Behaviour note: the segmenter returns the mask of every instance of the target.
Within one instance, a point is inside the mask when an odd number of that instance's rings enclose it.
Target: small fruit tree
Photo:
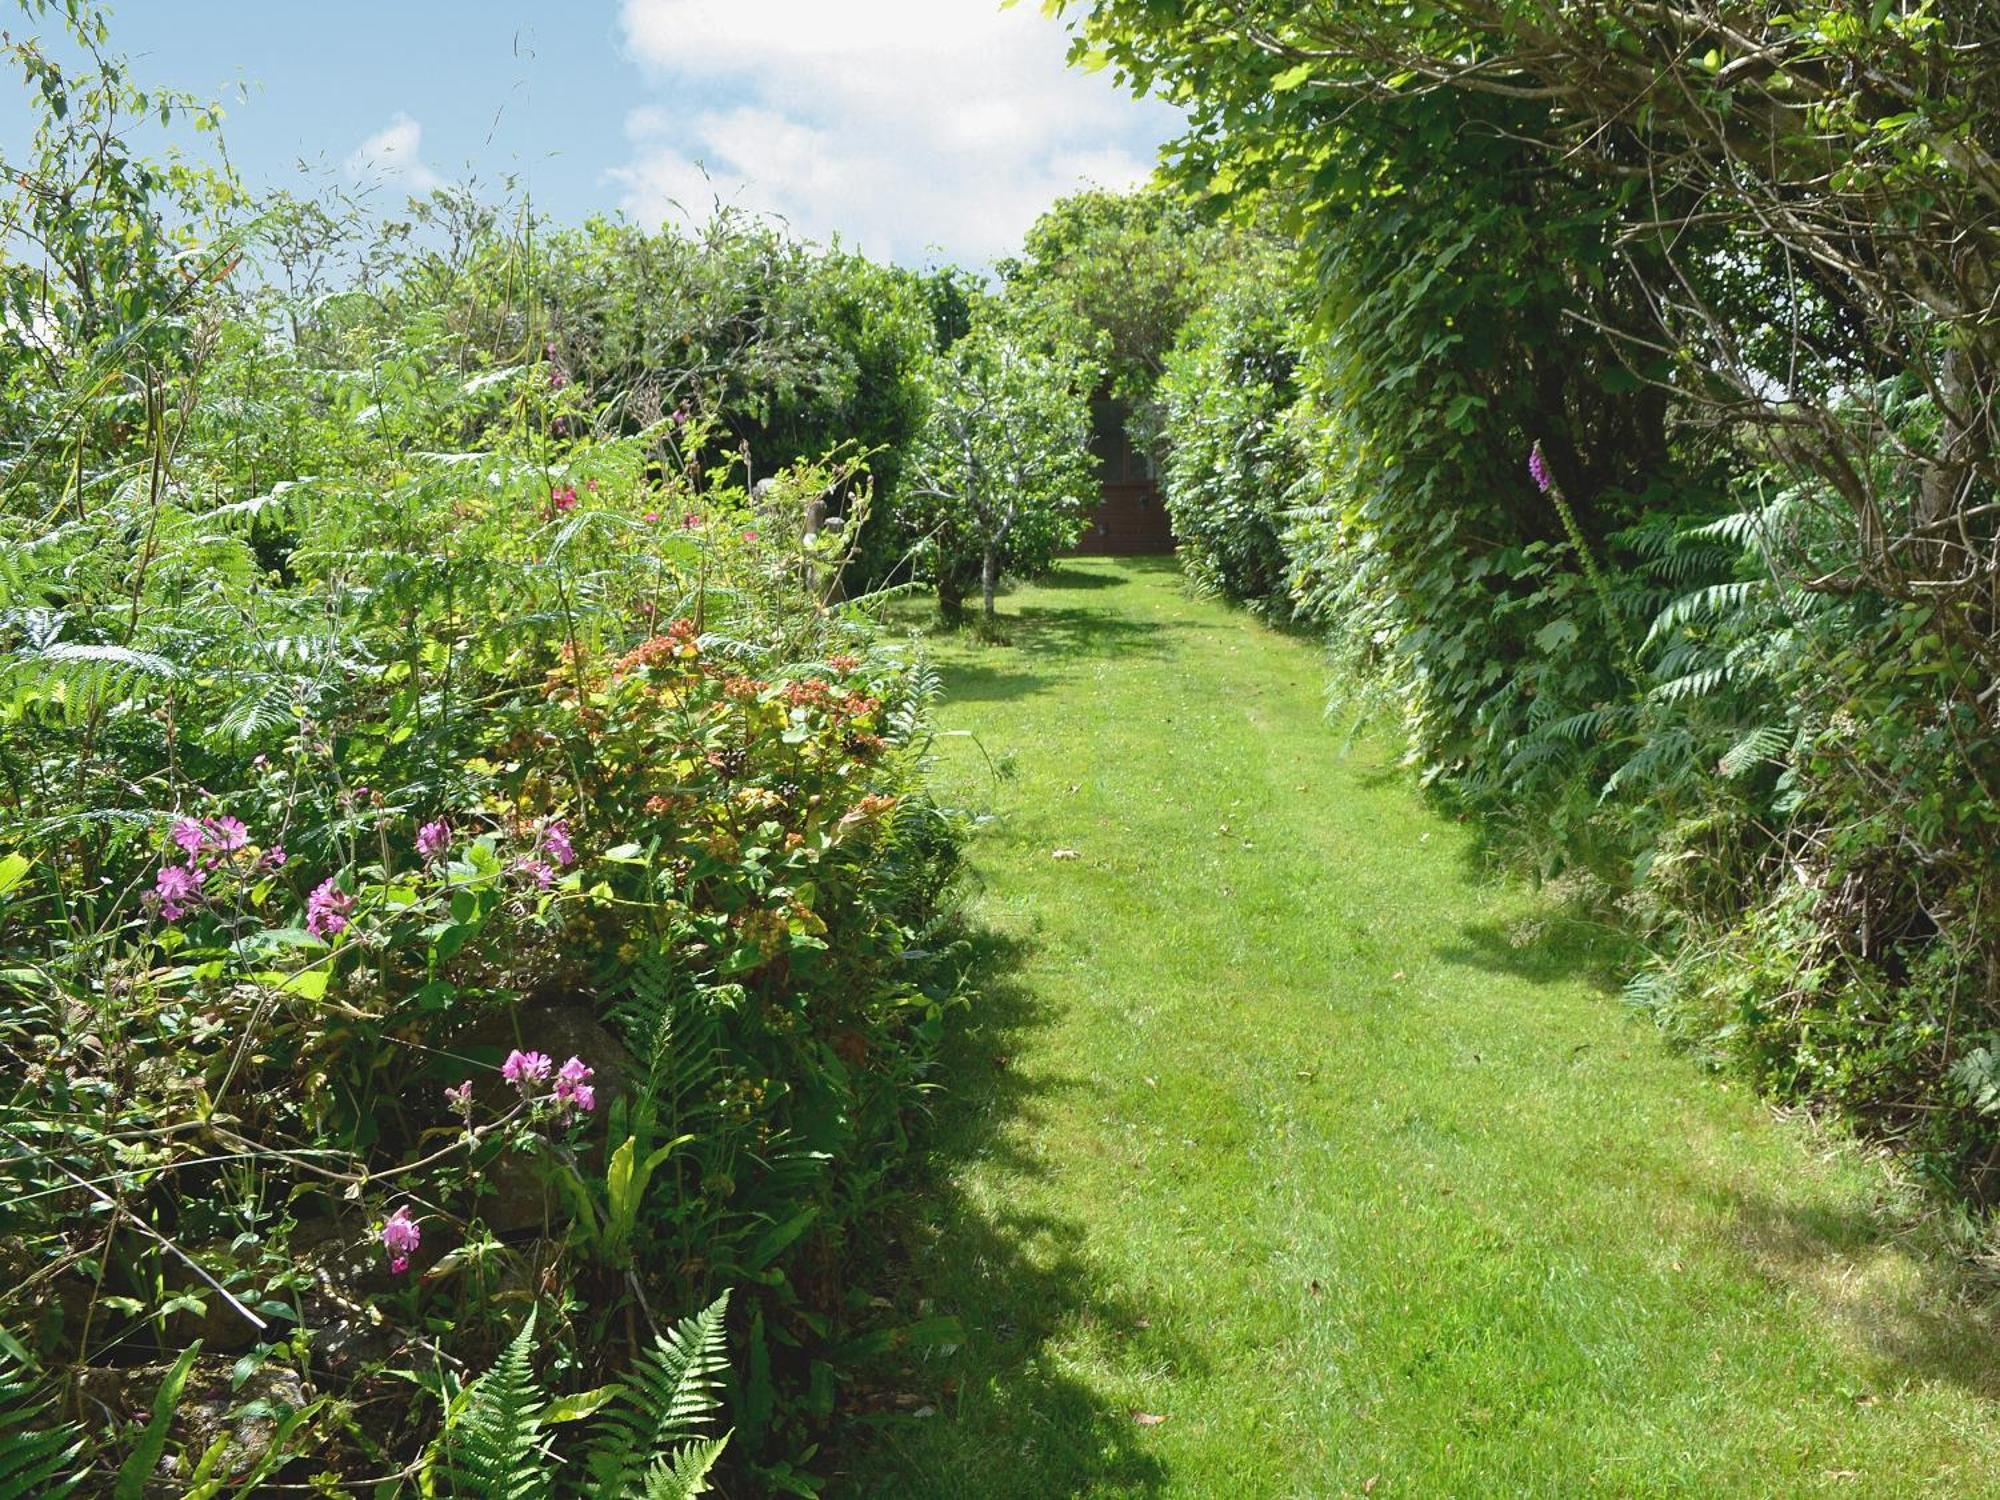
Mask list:
[[[990,326],[976,329],[939,356],[933,365],[931,412],[914,454],[909,500],[931,558],[940,604],[949,615],[958,613],[975,574],[981,589],[985,619],[991,621],[1001,571],[1032,575],[1045,570],[1060,550],[1074,543],[1096,496],[1095,472],[1089,450],[1088,367],[1061,347],[1042,347],[1014,330]]]

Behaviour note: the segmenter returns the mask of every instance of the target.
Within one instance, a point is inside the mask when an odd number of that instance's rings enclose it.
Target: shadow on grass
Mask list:
[[[1062,660],[1087,657],[1163,656],[1169,650],[1166,636],[1185,627],[1176,622],[1146,621],[1088,606],[1047,606],[1030,604],[1005,617],[1004,626],[1015,649],[1030,657]]]
[[[1433,952],[1445,962],[1538,983],[1580,979],[1608,987],[1614,985],[1622,968],[1629,967],[1635,953],[1633,942],[1602,922],[1551,908],[1525,914],[1513,921],[1484,920],[1465,924],[1454,940],[1438,944]]]
[[[1088,1086],[1071,1076],[1016,1071],[1011,1055],[1027,1034],[1047,1023],[1047,1006],[1020,977],[1029,949],[1018,941],[985,931],[972,938],[968,980],[978,993],[971,1012],[945,1042],[939,1070],[944,1086],[922,1166],[903,1198],[903,1216],[883,1229],[891,1247],[882,1273],[900,1321],[949,1315],[962,1324],[964,1343],[954,1350],[893,1353],[861,1373],[862,1383],[889,1397],[852,1414],[831,1445],[832,1497],[966,1497],[971,1500],[1067,1496],[1106,1488],[1133,1495],[1154,1494],[1166,1481],[1165,1467],[1143,1445],[1128,1412],[1110,1408],[1101,1392],[1063,1373],[1044,1351],[1050,1338],[1083,1328],[1121,1337],[1142,1329],[1146,1356],[1190,1367],[1191,1351],[1160,1345],[1143,1308],[1101,1283],[1088,1255],[1082,1223],[988,1199],[967,1189],[966,1174],[975,1164],[1000,1165],[1006,1175],[1040,1177],[1042,1164],[1014,1143],[1012,1126],[1034,1120],[1051,1097]]]
[[[1812,1293],[1845,1342],[1879,1365],[1879,1383],[1893,1388],[1912,1381],[1957,1387],[1988,1403],[2000,1403],[2000,1308],[1991,1285],[1976,1281],[1929,1221],[1914,1226],[1903,1211],[1882,1205],[1789,1200],[1732,1186],[1723,1190],[1736,1215],[1739,1249],[1762,1276],[1785,1290],[1803,1288]]]
[[[1096,606],[1026,604],[1000,614],[995,638],[982,639],[977,625],[969,624],[956,630],[936,628],[931,640],[950,644],[937,663],[945,682],[945,696],[948,702],[1013,702],[1059,686],[1065,670],[1089,660],[1156,659],[1169,653],[1169,633],[1185,628],[1175,622],[1145,622]]]
[[[1115,587],[1126,581],[1118,573],[1102,567],[1092,567],[1078,559],[1071,559],[1059,563],[1049,574],[1036,581],[1038,587],[1053,590],[1096,590]]]

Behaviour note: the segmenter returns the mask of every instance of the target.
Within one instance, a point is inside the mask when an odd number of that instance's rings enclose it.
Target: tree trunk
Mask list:
[[[962,620],[964,608],[964,591],[961,582],[949,566],[941,566],[935,584],[940,613],[945,620],[954,624]]]
[[[997,586],[998,566],[997,548],[989,544],[983,551],[981,578],[984,612],[984,616],[989,625],[995,618],[995,599]]]

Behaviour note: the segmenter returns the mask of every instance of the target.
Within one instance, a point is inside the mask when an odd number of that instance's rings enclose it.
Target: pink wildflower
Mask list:
[[[400,1275],[408,1270],[410,1256],[421,1244],[421,1232],[418,1223],[411,1218],[408,1205],[402,1205],[386,1220],[380,1233],[381,1240],[390,1258],[389,1268],[392,1274]]]
[[[541,889],[546,891],[552,887],[555,877],[555,872],[546,862],[535,859],[523,859],[517,863],[516,867],[519,872],[525,875]]]
[[[307,930],[313,935],[323,939],[338,935],[350,926],[349,916],[355,904],[354,897],[338,890],[334,878],[328,878],[313,891],[308,899]]]
[[[467,1115],[471,1114],[473,1099],[473,1082],[468,1078],[458,1086],[445,1088],[444,1093],[448,1105],[456,1112]]]
[[[748,542],[754,542],[758,539],[759,533],[754,529],[748,529],[743,532],[743,539]]]
[[[190,863],[186,866],[163,865],[157,873],[154,893],[159,902],[162,917],[169,922],[179,921],[186,912],[199,906],[202,900],[202,887],[205,880],[204,872]]]
[[[202,823],[192,818],[180,818],[175,820],[170,829],[170,839],[191,858],[202,851],[207,841],[207,833]]]
[[[555,510],[559,512],[567,512],[577,507],[578,499],[575,490],[569,486],[552,491],[551,499]]]
[[[281,846],[274,845],[266,851],[263,857],[263,861],[269,868],[274,869],[283,867],[287,861],[288,857],[286,850]]]
[[[585,1113],[593,1112],[595,1104],[594,1089],[589,1081],[594,1075],[594,1070],[579,1058],[573,1056],[565,1062],[557,1074],[552,1091],[555,1101],[565,1116],[573,1109]]]
[[[531,1051],[512,1050],[501,1066],[502,1077],[526,1094],[535,1085],[548,1079],[554,1062],[548,1055]]]
[[[416,848],[419,854],[426,862],[430,862],[449,850],[452,839],[452,830],[448,821],[439,818],[420,826],[416,839]]]
[[[203,826],[212,847],[220,852],[232,852],[242,848],[248,843],[248,831],[246,825],[239,819],[229,816],[222,816],[205,820]]]
[[[658,511],[649,510],[643,514],[643,520],[649,524],[659,522],[660,516]]]
[[[550,821],[544,828],[542,836],[542,847],[558,867],[567,867],[575,862],[575,852],[570,837],[566,820],[556,819]]]

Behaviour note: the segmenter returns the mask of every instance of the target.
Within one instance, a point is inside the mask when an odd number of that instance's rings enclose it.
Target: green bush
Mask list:
[[[1183,326],[1157,390],[1165,458],[1162,486],[1183,566],[1195,584],[1275,614],[1289,614],[1288,563],[1282,540],[1290,507],[1299,503],[1307,469],[1287,416],[1299,399],[1300,336],[1295,282],[1278,256],[1262,255],[1235,271],[1230,281]]]
[[[1185,444],[1178,525],[1195,572],[1240,593],[1272,577],[1269,517],[1295,497],[1282,559],[1299,606],[1401,716],[1422,775],[1503,852],[1591,892],[1657,954],[1633,991],[1716,1057],[1734,1057],[1783,1097],[1835,1105],[1916,1148],[1926,1169],[1982,1202],[1996,1191],[2000,942],[1989,872],[2000,795],[1993,509],[2000,482],[1992,299],[2000,255],[1973,158],[1938,153],[1913,122],[1992,116],[1991,16],[1808,8],[1762,13],[1747,32],[1700,8],[1665,18],[1625,6],[1537,19],[1506,8],[1409,16],[1357,6],[1250,6],[1234,31],[1194,8],[1092,0],[1079,46],[1188,111],[1168,171],[1206,208],[1287,224],[1316,321],[1298,348],[1304,393],[1286,420],[1311,477],[1259,476],[1228,443],[1266,430],[1250,410]],[[1239,396],[1220,362],[1192,381],[1191,409],[1220,413]],[[1207,494],[1216,476],[1240,476],[1249,498]]]
[[[530,1493],[637,1493],[706,1471],[714,1442],[677,1428],[701,1406],[727,1331],[729,1462],[758,1491],[797,1487],[855,1306],[853,1238],[880,1209],[923,1103],[945,1014],[957,997],[949,924],[960,829],[922,785],[930,676],[835,596],[851,542],[807,535],[808,502],[866,493],[853,459],[895,427],[895,372],[930,345],[928,313],[895,273],[755,235],[643,244],[704,288],[685,347],[663,322],[632,347],[658,392],[578,369],[631,332],[638,281],[603,290],[593,342],[563,343],[595,251],[447,192],[419,206],[433,237],[288,202],[206,247],[181,245],[184,206],[139,172],[120,187],[120,215],[68,226],[133,277],[118,304],[74,326],[67,358],[8,366],[0,522],[0,1155],[8,1190],[0,1211],[0,1417],[45,1492],[129,1493],[170,1481],[190,1493],[375,1476]],[[51,152],[6,190],[41,203],[131,164]],[[8,295],[64,326],[88,288],[9,271]],[[313,281],[314,248],[367,272],[353,284]],[[577,1460],[545,1474],[530,1459],[548,1446]],[[87,1391],[56,1415],[36,1390]],[[778,320],[746,330],[745,297]],[[674,1320],[707,1305],[698,1338]]]

